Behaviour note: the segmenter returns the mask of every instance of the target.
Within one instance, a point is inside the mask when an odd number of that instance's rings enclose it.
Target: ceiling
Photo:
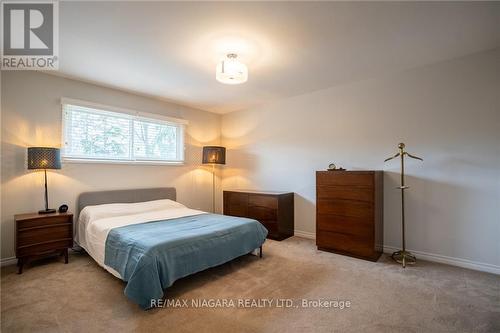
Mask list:
[[[500,43],[500,3],[458,2],[386,2],[382,3],[338,2],[231,2],[220,3],[199,2],[60,2],[60,70],[58,74],[139,93],[154,96],[211,112],[225,113],[337,85],[374,77],[498,47]],[[248,83],[234,86],[221,84],[215,80],[215,64],[228,52],[236,52],[249,69]]]

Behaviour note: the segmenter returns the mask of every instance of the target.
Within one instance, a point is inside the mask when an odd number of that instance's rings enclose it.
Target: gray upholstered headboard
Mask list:
[[[161,188],[129,189],[125,190],[98,191],[94,192],[84,192],[79,195],[77,204],[78,214],[85,206],[114,203],[130,203],[166,199],[176,200],[176,189],[172,187],[163,187]]]

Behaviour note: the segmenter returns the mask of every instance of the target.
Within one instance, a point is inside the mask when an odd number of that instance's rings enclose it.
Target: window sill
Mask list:
[[[110,160],[88,159],[64,158],[62,160],[63,163],[76,164],[113,164],[118,165],[135,165],[158,166],[181,166],[186,163],[183,161],[134,161],[114,160]]]

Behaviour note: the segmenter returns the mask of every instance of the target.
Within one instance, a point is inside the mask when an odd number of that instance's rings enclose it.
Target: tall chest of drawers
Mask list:
[[[378,260],[383,250],[383,171],[316,171],[316,244],[319,250],[329,251],[374,261]]]

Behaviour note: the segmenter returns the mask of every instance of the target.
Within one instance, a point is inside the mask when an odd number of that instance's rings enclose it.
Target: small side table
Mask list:
[[[15,242],[16,256],[18,260],[18,274],[22,273],[24,264],[31,260],[57,253],[64,256],[66,265],[68,262],[68,248],[73,247],[73,214],[68,212],[66,213],[40,214],[36,213],[21,214],[15,215]]]

